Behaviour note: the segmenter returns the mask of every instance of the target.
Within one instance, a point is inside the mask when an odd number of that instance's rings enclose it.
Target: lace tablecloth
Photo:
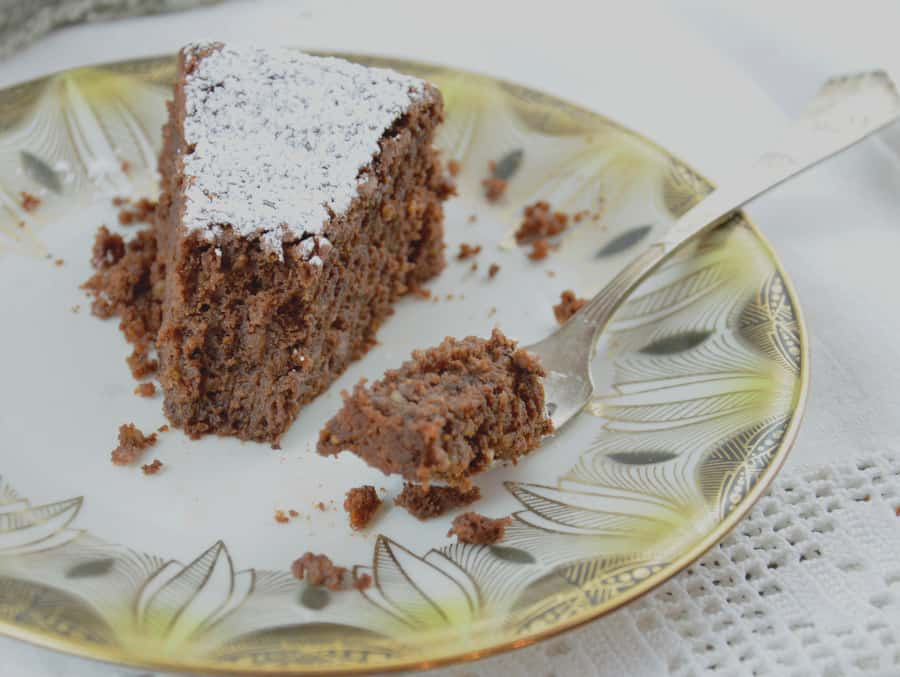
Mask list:
[[[900,361],[900,315],[897,311],[900,240],[900,129],[894,128],[753,204],[749,212],[771,240],[795,282],[805,312],[811,341],[812,386],[806,418],[797,445],[773,488],[737,529],[697,564],[630,606],[566,635],[505,655],[438,671],[439,676],[567,675],[900,675],[900,392],[895,374]],[[232,2],[183,15],[125,21],[112,36],[102,24],[64,30],[0,64],[0,86],[70,65],[162,52],[198,36],[245,37],[326,48],[398,54],[488,72],[548,90],[619,118],[662,142],[712,176],[749,151],[772,124],[807,98],[827,75],[864,66],[900,67],[900,44],[893,35],[900,22],[900,9],[889,3],[758,2],[737,8],[704,1],[612,3],[559,0],[525,11],[524,4],[460,0],[442,9],[441,30],[433,30],[434,10],[411,0],[354,4],[351,22],[343,2],[274,1],[261,3]],[[0,638],[0,674],[33,677],[131,677],[148,674],[62,656]]]

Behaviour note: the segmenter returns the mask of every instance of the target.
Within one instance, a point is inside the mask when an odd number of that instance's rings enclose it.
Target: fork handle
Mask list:
[[[900,99],[892,81],[882,70],[831,78],[822,87],[801,116],[792,123],[770,148],[747,167],[722,182],[720,186],[680,217],[664,235],[625,267],[569,321],[566,334],[574,330],[592,345],[628,294],[670,254],[690,240],[720,224],[749,201],[900,118]]]

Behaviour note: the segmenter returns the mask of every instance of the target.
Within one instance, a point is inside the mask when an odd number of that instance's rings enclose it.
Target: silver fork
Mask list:
[[[598,338],[617,309],[636,286],[666,258],[690,240],[722,223],[743,205],[792,177],[856,143],[900,118],[900,98],[891,79],[882,70],[833,78],[826,82],[804,111],[771,146],[747,167],[726,180],[703,200],[681,216],[664,236],[645,250],[615,276],[608,284],[565,324],[548,337],[526,348],[538,357],[548,373],[544,383],[547,409],[555,428],[559,430],[586,405],[593,392],[590,364]]]

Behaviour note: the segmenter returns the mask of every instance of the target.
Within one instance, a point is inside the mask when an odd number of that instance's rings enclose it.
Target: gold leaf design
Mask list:
[[[142,633],[162,640],[162,645],[169,650],[213,626],[240,606],[251,593],[254,583],[254,570],[235,571],[228,550],[220,540],[186,566],[171,560],[158,569],[146,582],[138,593],[135,610],[138,627]]]
[[[685,213],[713,189],[711,184],[685,164],[675,159],[670,159],[668,170],[665,174],[662,189],[662,199],[667,210],[674,218],[678,218]]]
[[[715,507],[722,518],[735,508],[767,469],[790,423],[790,417],[779,416],[773,419],[760,422],[751,426],[713,448],[698,466],[697,481],[706,500]]]
[[[780,274],[774,273],[762,286],[754,297],[743,307],[736,321],[738,334],[760,352],[794,373],[800,372],[801,339],[797,316]]]

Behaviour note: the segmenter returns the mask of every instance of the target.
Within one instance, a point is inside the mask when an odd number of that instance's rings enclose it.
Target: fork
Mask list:
[[[548,337],[525,348],[538,357],[547,372],[544,382],[546,408],[555,430],[559,430],[587,404],[594,391],[590,365],[598,339],[617,309],[634,289],[670,255],[691,240],[723,223],[744,205],[794,176],[856,143],[900,118],[900,98],[890,77],[882,70],[831,78],[823,85],[801,115],[752,163],[725,180],[712,193],[681,216],[663,236],[629,263],[598,293],[563,325]]]

